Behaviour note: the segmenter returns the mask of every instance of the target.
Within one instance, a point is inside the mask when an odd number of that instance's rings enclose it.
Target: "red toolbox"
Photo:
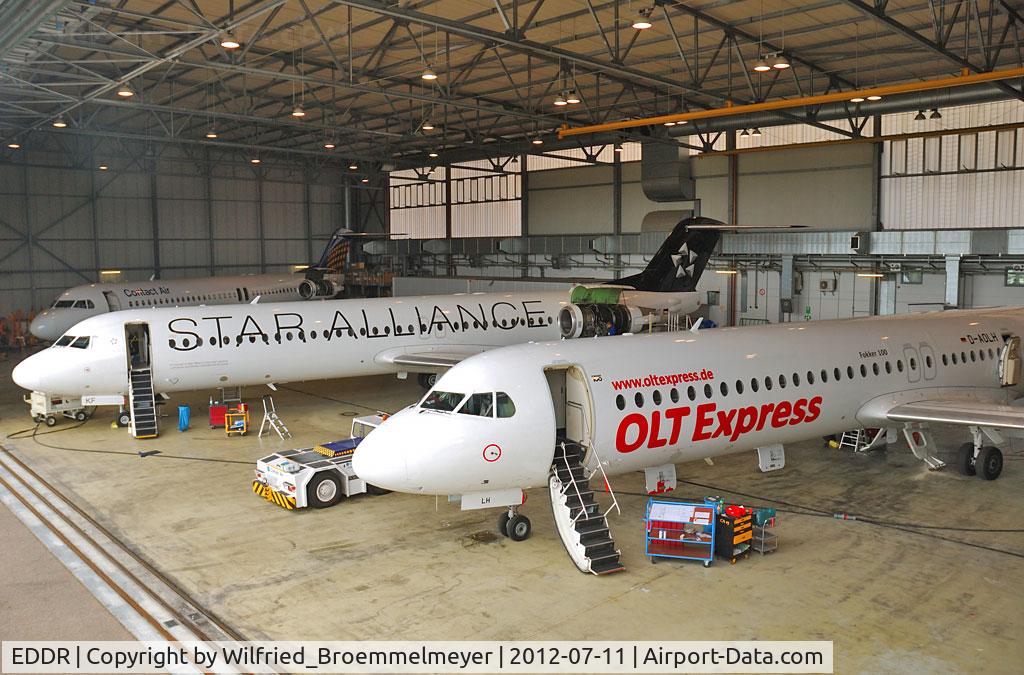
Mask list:
[[[219,405],[211,404],[209,407],[209,424],[211,428],[221,428],[225,426],[225,416],[228,409],[228,405]]]

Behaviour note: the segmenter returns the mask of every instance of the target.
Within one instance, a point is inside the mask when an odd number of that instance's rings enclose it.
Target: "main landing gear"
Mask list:
[[[509,506],[508,511],[500,516],[498,520],[498,529],[500,533],[514,541],[522,541],[528,538],[532,532],[532,526],[530,520],[525,516],[518,514],[516,506]]]
[[[418,378],[418,382],[423,389],[428,390],[432,389],[436,383],[438,375],[437,373],[419,373],[417,377]]]
[[[982,432],[994,442],[1001,440],[994,430],[971,426],[970,430],[974,441],[963,444],[958,450],[957,465],[961,474],[969,476],[976,475],[985,480],[995,480],[1001,473],[1003,466],[1003,458],[1000,449],[994,446],[984,446]]]

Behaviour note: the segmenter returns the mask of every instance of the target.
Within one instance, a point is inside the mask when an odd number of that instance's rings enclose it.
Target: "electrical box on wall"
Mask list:
[[[720,291],[707,291],[707,301],[705,304],[708,306],[719,306]]]
[[[819,282],[819,291],[823,293],[834,293],[837,288],[837,280],[834,278],[830,279],[821,279]]]

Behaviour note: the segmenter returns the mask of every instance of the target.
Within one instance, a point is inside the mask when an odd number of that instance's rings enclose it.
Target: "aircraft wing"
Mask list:
[[[465,359],[480,352],[476,351],[459,352],[455,351],[432,351],[417,353],[404,353],[384,358],[395,365],[411,369],[424,368],[431,370],[442,370],[450,368]]]
[[[974,425],[986,427],[1024,429],[1024,408],[971,401],[923,401],[898,405],[888,411],[887,416],[889,420],[945,423],[963,425]]]

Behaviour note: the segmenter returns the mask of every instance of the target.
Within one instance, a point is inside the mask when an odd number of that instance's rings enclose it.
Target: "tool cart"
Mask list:
[[[752,525],[752,515],[747,508],[729,506],[723,512],[718,514],[715,541],[715,553],[720,557],[729,560],[731,564],[735,564],[740,557],[749,558],[753,534]]]
[[[649,499],[645,512],[646,535],[645,553],[651,558],[652,565],[658,557],[697,560],[702,562],[706,568],[713,562],[715,537],[715,509],[713,505]]]

